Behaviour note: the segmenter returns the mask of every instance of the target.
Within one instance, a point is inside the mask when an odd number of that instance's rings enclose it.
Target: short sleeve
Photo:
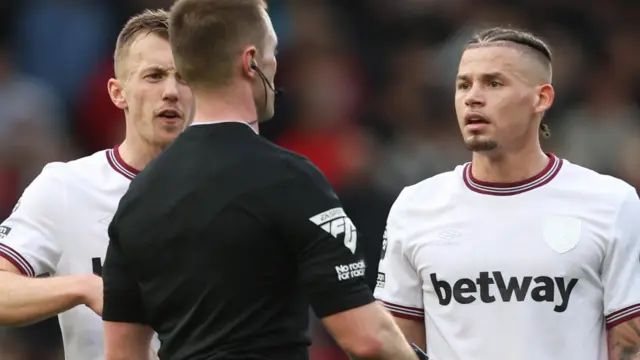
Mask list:
[[[355,227],[343,209],[340,202],[329,185],[319,171],[312,171],[311,175],[305,173],[292,179],[278,183],[270,188],[268,201],[277,231],[295,255],[298,266],[298,281],[306,294],[316,315],[320,318],[368,304],[375,301],[365,279],[366,268],[363,247],[359,242],[360,237]]]
[[[54,275],[62,252],[63,233],[61,233],[65,227],[65,217],[67,206],[67,185],[59,171],[59,164],[49,164],[42,171],[25,190],[10,216],[0,225],[0,255],[19,269],[23,275],[32,277],[45,274]]]
[[[392,207],[387,222],[387,227],[384,234],[381,256],[376,287],[374,294],[394,316],[402,318],[420,321],[424,320],[423,291],[419,275],[411,263],[404,250],[405,246],[404,231],[403,199],[406,195],[406,191],[402,192]]]
[[[627,321],[640,315],[640,199],[633,189],[621,205],[614,225],[612,241],[605,257],[601,278],[604,289],[604,313],[608,329]]]
[[[107,321],[146,324],[145,320],[139,286],[136,278],[127,261],[119,240],[116,221],[115,219],[110,225],[108,230],[110,239],[103,267],[104,298],[103,313],[103,320]]]

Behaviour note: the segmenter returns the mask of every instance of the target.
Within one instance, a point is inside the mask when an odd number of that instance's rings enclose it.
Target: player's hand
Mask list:
[[[81,281],[80,279],[81,287],[81,295],[82,303],[94,311],[97,315],[102,316],[103,302],[103,282],[102,278],[96,275],[90,274],[92,275],[81,275]]]

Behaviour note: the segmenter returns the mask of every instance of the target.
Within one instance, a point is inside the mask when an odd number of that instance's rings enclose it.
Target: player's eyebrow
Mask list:
[[[485,79],[498,79],[503,78],[505,77],[504,73],[500,72],[490,72],[482,75],[482,78]]]
[[[485,73],[480,76],[483,80],[489,79],[504,78],[504,74],[501,72],[488,72],[490,73]],[[468,81],[471,77],[467,74],[458,74],[456,78],[456,81]]]
[[[146,73],[157,72],[165,73],[169,72],[176,71],[175,67],[171,66],[170,67],[166,67],[161,65],[149,65],[142,70],[142,72]]]
[[[146,72],[166,72],[167,70],[166,68],[158,65],[152,65],[147,67],[143,70]]]

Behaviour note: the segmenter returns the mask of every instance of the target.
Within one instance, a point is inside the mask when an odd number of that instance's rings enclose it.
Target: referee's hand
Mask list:
[[[419,348],[416,344],[411,344],[411,346],[417,355],[420,360],[427,360],[429,359],[426,353]]]

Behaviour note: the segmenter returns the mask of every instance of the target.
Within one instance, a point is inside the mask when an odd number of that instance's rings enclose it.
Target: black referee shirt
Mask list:
[[[104,321],[147,323],[158,333],[162,344],[159,354],[162,360],[295,360],[308,359],[308,309],[309,303],[318,317],[323,317],[370,303],[374,300],[364,281],[364,260],[357,242],[358,234],[324,176],[306,159],[276,146],[254,133],[250,127],[240,122],[191,126],[166,150],[132,181],[129,190],[123,198],[109,228],[110,241],[104,266]]]

